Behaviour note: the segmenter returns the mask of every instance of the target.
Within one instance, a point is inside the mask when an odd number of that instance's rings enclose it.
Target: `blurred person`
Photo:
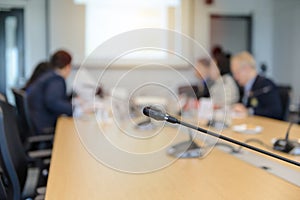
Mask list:
[[[216,66],[213,61],[208,59],[203,59],[207,61],[201,63],[202,66],[198,68],[199,72],[204,75],[206,79],[210,80],[209,88],[210,97],[212,97],[212,100],[215,108],[221,108],[226,106],[224,105],[231,105],[238,102],[239,98],[239,91],[237,86],[231,75],[227,74],[221,75],[219,66]]]
[[[230,59],[231,55],[225,52],[224,52],[223,48],[219,45],[217,45],[212,48],[212,56],[215,61],[216,64],[219,68],[221,76],[222,75],[231,73],[230,70]]]
[[[66,84],[65,80],[69,75],[71,71],[71,62],[72,58],[70,54],[65,51],[61,50],[54,53],[50,59],[50,63],[54,70],[47,72],[41,76],[28,87],[27,90],[28,105],[33,124],[38,134],[53,133],[56,123],[58,117],[62,115],[72,116],[72,105],[67,96],[66,91]]]
[[[257,74],[256,63],[253,57],[250,53],[246,52],[241,52],[232,57],[231,62],[231,71],[238,84],[244,88],[244,92],[243,97],[240,103],[236,104],[233,109],[234,111],[243,115],[251,114],[278,119],[280,119],[282,111],[280,98],[279,93],[275,84],[270,80]]]
[[[239,100],[239,90],[234,80],[230,74],[226,73],[222,75],[221,73],[220,66],[216,66],[213,61],[211,61],[209,69],[209,76],[211,81],[212,79],[213,83],[209,89],[215,108],[219,108],[223,107],[227,105],[232,105],[238,102]]]
[[[51,66],[52,65],[48,62],[40,62],[36,67],[33,72],[31,76],[28,80],[25,85],[22,89],[25,90],[41,76],[45,73],[53,69]]]
[[[202,59],[198,59],[195,68],[195,74],[196,76],[200,81],[198,85],[197,89],[195,92],[198,99],[202,97],[210,97],[209,89],[208,88],[212,85],[213,81],[210,79],[209,74],[210,73],[209,70],[211,63],[209,59],[205,58],[200,58]]]

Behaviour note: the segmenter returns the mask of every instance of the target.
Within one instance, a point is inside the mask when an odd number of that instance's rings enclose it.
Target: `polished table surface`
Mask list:
[[[214,148],[208,155],[201,159],[179,159],[162,169],[149,173],[136,174],[123,172],[110,168],[98,161],[85,145],[85,139],[78,135],[78,131],[86,131],[86,135],[93,134],[102,135],[99,131],[97,122],[93,120],[88,120],[75,123],[72,118],[60,118],[57,125],[46,195],[46,200],[90,199],[88,200],[109,199],[202,199],[284,199],[295,200],[300,198],[300,188],[261,169],[251,165],[229,154]],[[283,137],[288,123],[270,120],[265,118],[254,117],[246,120],[247,122],[263,126],[264,129],[262,133],[255,135],[246,135],[234,133],[230,130],[225,130],[223,134],[237,139],[243,141],[248,138],[258,137],[269,143],[273,137]],[[106,128],[110,131],[111,138],[119,138],[119,146],[128,144],[133,152],[137,148],[139,152],[144,148],[156,148],[159,143],[172,135],[172,127],[167,127],[165,132],[169,134],[158,134],[157,142],[155,137],[152,138],[154,147],[145,145],[147,141],[146,139],[142,145],[138,144],[136,148],[133,141],[126,141],[126,138],[115,129],[110,129],[109,124]],[[103,153],[114,156],[114,152],[111,152],[103,145],[98,149]],[[291,130],[291,135],[296,137],[299,127],[296,127]],[[291,156],[283,154],[283,155],[295,160],[299,160],[299,156]],[[233,123],[243,123],[243,120],[237,120]],[[299,169],[293,166],[287,166],[297,170]]]
[[[263,128],[262,131],[256,134],[243,134],[235,132],[230,129],[225,129],[221,134],[235,139],[241,142],[244,142],[250,139],[256,139],[257,142],[250,142],[249,144],[271,152],[277,154],[281,156],[295,161],[300,162],[300,156],[296,156],[276,151],[272,149],[272,144],[273,146],[272,140],[276,139],[284,139],[289,125],[289,123],[282,121],[269,118],[262,117],[256,116],[249,117],[240,119],[234,119],[233,122],[235,124],[246,124],[254,127],[256,126],[260,126]],[[290,130],[289,137],[291,140],[300,138],[300,126],[296,124],[293,124]],[[270,148],[266,148],[258,143],[262,142]],[[288,163],[287,166],[292,166]]]

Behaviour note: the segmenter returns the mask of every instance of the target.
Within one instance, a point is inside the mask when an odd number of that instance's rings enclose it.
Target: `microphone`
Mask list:
[[[226,136],[221,135],[203,128],[195,126],[191,124],[181,121],[170,115],[166,113],[164,113],[160,110],[156,108],[149,106],[145,107],[144,107],[143,111],[144,115],[159,121],[167,121],[171,123],[179,124],[189,128],[193,129],[211,136],[216,137],[223,140],[252,150],[269,156],[286,162],[300,167],[300,163],[296,161],[289,159],[273,153],[250,145],[233,139]]]
[[[293,142],[289,141],[289,133],[291,128],[293,124],[293,122],[290,122],[284,139],[277,139],[273,145],[273,149],[283,152],[293,154],[298,154],[298,151],[296,151],[296,146]]]
[[[146,106],[148,107],[144,107],[143,112],[143,114],[158,121],[166,121],[171,123],[175,123],[175,124],[179,122],[176,118],[171,116],[166,113],[164,113],[160,110],[159,109],[152,106]]]

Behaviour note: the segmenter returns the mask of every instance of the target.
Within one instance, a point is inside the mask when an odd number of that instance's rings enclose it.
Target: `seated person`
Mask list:
[[[25,85],[22,89],[25,90],[36,80],[42,75],[47,72],[51,70],[52,70],[51,64],[48,62],[42,62],[37,65],[28,81],[27,81]]]
[[[53,133],[56,124],[57,118],[61,115],[65,115],[72,116],[72,105],[68,98],[66,94],[66,85],[65,80],[71,72],[71,58],[70,54],[66,52],[61,50],[54,53],[50,60],[53,70],[47,72],[40,77],[29,86],[26,91],[27,93],[28,106],[31,118],[34,126],[38,134]]]
[[[244,88],[244,95],[241,103],[235,105],[233,110],[244,115],[251,114],[273,118],[280,119],[282,111],[280,98],[279,93],[275,84],[270,80],[264,77],[259,76],[257,72],[256,67],[255,61],[251,54],[247,52],[242,52],[232,57],[231,62],[231,71],[238,84]]]
[[[210,60],[205,58],[198,59],[195,67],[195,73],[196,77],[200,80],[200,82],[197,86],[197,90],[195,92],[198,99],[202,97],[210,97],[209,88],[213,82],[209,78],[209,74]]]
[[[213,101],[215,107],[218,108],[223,107],[226,105],[231,105],[238,102],[239,98],[239,91],[237,86],[231,75],[227,74],[223,74],[221,77],[220,71],[220,67],[218,67],[211,61],[213,60],[205,59],[200,59],[200,61],[202,60],[206,60],[206,62],[199,62],[198,67],[199,71],[205,76],[208,81],[209,79],[209,86],[208,91]]]
[[[221,75],[230,73],[230,55],[229,53],[224,51],[222,47],[219,45],[215,45],[212,50],[212,54],[211,54],[216,64],[219,68],[220,72]]]

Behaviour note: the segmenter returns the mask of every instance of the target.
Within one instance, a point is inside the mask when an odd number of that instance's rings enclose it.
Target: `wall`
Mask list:
[[[58,49],[64,49],[68,50],[72,53],[74,60],[74,64],[79,64],[83,61],[85,53],[85,7],[82,5],[75,5],[73,0],[49,0],[49,15],[50,25],[49,29],[50,41],[49,40],[50,46],[50,53],[52,53]]]
[[[75,5],[72,0],[51,0],[49,9],[50,21],[50,45],[51,53],[57,49],[62,48],[68,49],[73,54],[74,60],[73,64],[78,67],[85,59],[85,21],[85,12],[84,5]],[[153,82],[158,82],[167,86],[175,90],[181,83],[177,78],[171,75],[165,70],[154,68],[156,69],[139,70],[132,75],[129,82],[124,84],[125,89],[131,90],[136,87],[139,80],[145,77],[151,77]],[[124,69],[117,69],[109,70],[102,82],[105,88],[109,90],[114,87],[114,82],[130,69],[125,67]],[[197,81],[192,68],[178,69],[177,71],[193,83]],[[102,73],[104,67],[100,65],[90,67],[88,72],[92,79],[98,79],[98,75]],[[77,71],[76,68],[68,81],[70,89],[73,80],[76,75]]]
[[[230,50],[230,53],[233,54],[243,51],[247,49],[248,49],[248,33],[248,22],[243,19],[235,18],[236,19],[229,18],[223,19],[217,18],[219,19],[211,19],[211,29],[210,42],[210,46],[220,45],[224,47],[228,50]]]
[[[216,0],[212,6],[206,6],[202,0],[194,0],[187,4],[187,1],[183,1],[184,8],[193,8],[194,18],[189,15],[184,14],[184,17],[189,19],[189,26],[183,25],[186,33],[194,32],[193,37],[197,41],[209,51],[209,16],[211,13],[218,14],[240,14],[247,15],[251,14],[253,17],[253,52],[258,64],[266,63],[269,68],[268,75],[273,75],[273,57],[272,48],[273,36],[272,32],[273,28],[273,4],[272,0],[266,0],[262,1],[258,0],[249,1],[245,0],[225,0],[227,1]],[[50,39],[50,48],[52,51],[58,48],[65,47],[71,50],[75,59],[75,64],[80,64],[84,59],[84,7],[79,5],[74,5],[72,0],[66,0],[62,1],[58,0],[51,0],[50,3]],[[162,73],[157,73],[160,69],[151,70],[146,72],[154,77],[154,79],[161,80],[165,79],[166,74]],[[191,68],[190,68],[185,71],[183,70],[179,71],[186,75],[192,82],[196,81]],[[119,74],[118,70],[114,70],[111,74]],[[133,78],[132,83],[133,84],[138,81]],[[136,79],[143,75],[141,71],[140,76],[137,76]],[[127,87],[134,87],[132,84]],[[108,81],[107,85],[111,85]],[[61,27],[68,27],[66,28],[59,28]],[[170,82],[166,82],[168,85]]]
[[[26,40],[25,48],[27,49],[25,57],[26,57],[26,67],[27,65],[26,76],[29,77],[32,71],[38,63],[48,58],[47,54],[46,43],[47,38],[46,37],[46,19],[45,10],[46,6],[45,1],[47,0],[29,0],[25,8],[25,42]]]
[[[209,43],[210,27],[209,20],[210,14],[220,14],[253,15],[253,21],[252,33],[253,41],[253,53],[257,61],[258,66],[264,62],[268,68],[267,75],[272,78],[278,83],[290,83],[296,88],[300,85],[297,75],[300,71],[295,58],[300,57],[296,48],[299,46],[299,36],[300,34],[298,22],[299,17],[299,0],[293,0],[282,1],[278,0],[254,0],[250,1],[246,0],[215,0],[213,5],[205,5],[204,0],[183,0],[183,10],[194,8],[190,13],[183,13],[184,23],[183,32],[189,34],[205,48],[209,51],[210,44]],[[85,10],[83,5],[74,5],[72,0],[49,0],[50,30],[50,51],[52,52],[59,48],[65,48],[69,50],[73,53],[75,65],[80,65],[84,59],[84,52],[85,48],[84,43]],[[153,77],[153,81],[164,79],[166,84],[174,85],[173,79],[163,72],[159,70],[147,70],[147,76]],[[184,70],[180,70],[192,83],[196,81],[192,69],[190,68]],[[122,74],[122,70],[116,69],[111,71],[109,76],[116,77]],[[133,79],[126,85],[132,89],[140,77],[133,77]],[[300,96],[299,92],[295,89],[295,95],[297,98]],[[106,85],[112,86],[108,79]],[[197,57],[197,53],[193,56]]]
[[[259,64],[265,61],[269,68],[268,75],[274,78],[277,83],[290,84],[294,87],[294,101],[299,101],[300,97],[300,93],[299,89],[300,81],[298,77],[300,73],[300,68],[297,61],[300,56],[298,48],[300,45],[300,28],[299,24],[300,14],[300,0],[254,0],[250,1],[244,0],[215,0],[213,5],[209,6],[204,4],[204,0],[190,0],[190,4],[184,0],[184,7],[189,9],[194,6],[194,19],[190,14],[185,16],[190,23],[183,26],[187,34],[193,32],[192,37],[195,39],[207,49],[209,49],[209,16],[211,13],[218,14],[253,14],[253,52]],[[50,21],[49,32],[49,41],[50,49],[47,50],[46,39],[46,25],[45,12],[46,0],[1,0],[1,6],[25,8],[25,46],[26,50],[25,59],[25,70],[28,77],[37,63],[48,57],[47,52],[52,52],[58,48],[64,48],[68,49],[73,53],[75,64],[80,64],[84,59],[85,14],[83,5],[74,5],[72,0],[49,0],[49,17]],[[174,84],[171,79],[165,72],[155,69],[146,72],[160,80],[168,76],[166,83]],[[187,78],[195,82],[193,72],[190,68],[189,70],[180,70]],[[112,72],[111,76],[117,75],[123,72],[116,70]],[[145,72],[141,72],[141,77]]]
[[[300,62],[299,64],[300,53],[299,49],[300,45],[300,25],[299,21],[300,17],[300,0],[289,0],[283,1],[279,0],[275,0],[274,3],[274,40],[273,38],[274,46],[274,79],[283,84],[290,84],[293,88],[293,102],[298,103],[300,102],[300,92],[299,88],[300,84]]]

